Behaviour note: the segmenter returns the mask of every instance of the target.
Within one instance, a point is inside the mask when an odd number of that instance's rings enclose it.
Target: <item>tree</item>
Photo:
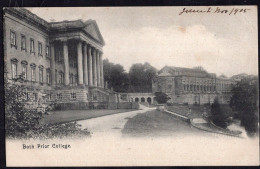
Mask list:
[[[130,82],[132,91],[130,92],[151,92],[152,90],[152,80],[153,78],[156,74],[157,70],[152,66],[148,63],[147,62],[143,64],[140,63],[134,64],[130,67],[129,74]]]
[[[228,106],[222,105],[219,104],[218,98],[216,98],[215,97],[214,102],[211,106],[211,110],[210,112],[209,119],[215,124],[220,127],[225,128],[227,127],[230,121],[230,117],[232,116],[232,111]]]
[[[23,103],[22,98],[24,98],[24,90],[22,86],[18,85],[12,85],[5,82],[5,121],[6,135],[12,137],[23,137],[31,130],[36,130],[36,129],[39,124],[40,116],[37,112],[32,110],[28,110],[25,108],[25,104]]]
[[[129,78],[128,73],[126,73],[122,65],[118,64],[111,63],[108,59],[105,59],[103,62],[104,68],[103,66],[104,74],[104,79],[108,84],[108,88],[113,88],[114,91],[119,92],[127,92],[129,87],[130,81],[129,83]]]
[[[232,91],[232,95],[231,99],[230,104],[233,110],[238,112],[238,117],[241,121],[241,126],[244,126],[246,131],[249,136],[253,136],[256,134],[258,126],[258,78],[256,77],[245,77],[233,87]]]
[[[156,92],[155,95],[155,99],[159,104],[163,104],[167,102],[170,98],[169,96],[168,98],[168,95],[162,92]]]
[[[202,66],[197,66],[192,69],[203,71],[207,72],[206,71]]]

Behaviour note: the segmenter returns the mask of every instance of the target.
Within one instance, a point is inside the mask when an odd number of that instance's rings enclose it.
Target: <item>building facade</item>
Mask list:
[[[230,100],[231,94],[231,90],[232,86],[236,83],[234,80],[228,78],[222,77],[217,77],[216,74],[206,72],[205,70],[197,68],[192,69],[188,68],[175,67],[166,66],[160,70],[152,82],[152,87],[153,93],[158,92],[163,92],[167,94],[171,98],[168,102],[174,103],[178,103],[199,104],[213,103],[215,98],[218,97],[220,103],[224,104],[228,104]]]
[[[40,92],[47,96],[47,101],[58,103],[68,106],[83,107],[87,107],[91,104],[96,103],[108,102],[109,94],[104,87],[102,48],[105,43],[95,20],[91,20],[83,21],[81,20],[54,22],[47,22],[24,8],[5,8],[4,11],[4,58],[6,70],[5,76],[12,82],[20,76],[25,80],[21,83],[27,87],[25,91],[26,95],[25,99],[29,102],[37,101]]]

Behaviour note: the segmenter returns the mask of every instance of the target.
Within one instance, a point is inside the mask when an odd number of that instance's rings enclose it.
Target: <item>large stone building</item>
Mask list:
[[[205,70],[198,68],[191,69],[189,68],[185,68],[165,66],[165,67],[161,69],[153,80],[152,87],[153,93],[158,92],[163,92],[167,94],[171,98],[168,102],[177,103],[200,104],[213,103],[215,98],[218,97],[220,103],[226,104],[230,102],[231,92],[232,85],[236,83],[234,80],[227,78],[223,77],[217,77],[216,74],[206,72]]]
[[[37,100],[40,93],[47,94],[47,101],[59,103],[64,106],[77,107],[89,107],[89,104],[107,102],[109,98],[109,94],[104,88],[102,49],[105,43],[95,20],[91,20],[83,21],[81,20],[54,22],[47,22],[24,8],[4,8],[4,57],[6,68],[6,76],[11,82],[22,74],[25,81],[21,82],[27,87],[25,91],[26,95],[25,100],[32,102]]]

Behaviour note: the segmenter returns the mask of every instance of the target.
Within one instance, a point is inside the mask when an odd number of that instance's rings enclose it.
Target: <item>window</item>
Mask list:
[[[59,74],[59,76],[58,83],[61,84],[65,83],[64,82],[64,75],[61,71]]]
[[[77,68],[77,60],[75,58],[73,61],[73,67],[76,68]]]
[[[30,53],[31,53],[35,54],[34,41],[33,39],[30,39]]]
[[[69,78],[70,82],[70,84],[73,84],[73,74],[70,74]]]
[[[58,75],[57,70],[56,68],[55,71],[55,84],[57,84],[57,82],[58,76],[56,75]]]
[[[42,43],[40,42],[38,42],[38,55],[41,56],[42,56]]]
[[[38,96],[37,93],[34,93],[34,100],[37,101],[38,100]]]
[[[49,46],[46,46],[46,57],[49,58],[50,57],[49,54]]]
[[[62,64],[63,64],[63,58],[62,51],[58,49],[56,50],[55,51],[55,59],[57,63]]]
[[[16,33],[15,32],[11,30],[10,33],[11,47],[15,47],[17,50],[16,41]]]
[[[36,81],[35,68],[36,67],[31,67],[31,81],[35,82]]]
[[[77,76],[78,78],[77,73],[74,78],[74,82],[76,85],[77,81]]]
[[[50,84],[50,70],[48,68],[46,71],[46,80],[47,84]]]
[[[11,63],[12,73],[12,79],[18,78],[17,77],[17,63],[13,62]]]
[[[24,81],[25,80],[27,80],[27,65],[23,64],[22,67],[22,71]]]
[[[21,50],[24,51],[22,50],[27,51],[26,48],[26,37],[23,35],[21,35]]]
[[[71,92],[71,99],[76,99],[76,93],[75,92]]]
[[[43,83],[43,69],[41,68],[39,68],[39,82],[42,83]]]
[[[58,93],[57,95],[57,99],[60,100],[62,100],[62,93]]]
[[[95,93],[93,96],[93,100],[96,101],[97,99],[97,95]]]

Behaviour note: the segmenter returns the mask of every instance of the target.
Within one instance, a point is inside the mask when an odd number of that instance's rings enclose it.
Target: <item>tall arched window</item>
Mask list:
[[[12,78],[13,79],[17,78],[18,73],[17,70],[17,65],[18,61],[15,57],[14,59],[11,59],[11,64]]]

